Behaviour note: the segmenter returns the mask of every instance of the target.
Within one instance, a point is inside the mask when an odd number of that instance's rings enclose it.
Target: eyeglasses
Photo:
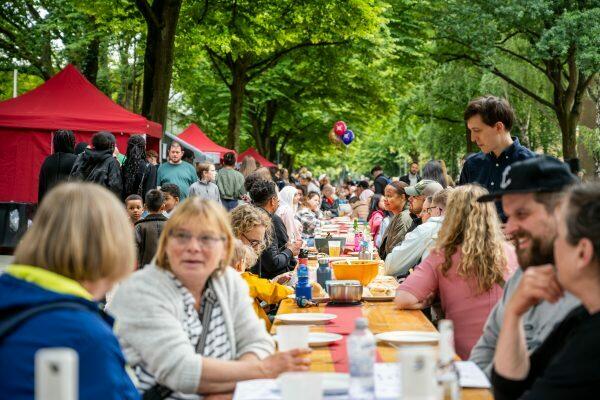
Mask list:
[[[246,241],[248,241],[251,247],[256,250],[262,246],[264,242],[264,240],[252,240],[247,237],[243,232],[242,235]]]
[[[207,234],[203,234],[195,237],[202,248],[210,248],[215,246],[219,242],[225,242],[227,238],[214,236]],[[174,231],[170,233],[170,236],[174,238],[176,242],[180,245],[188,245],[191,241],[194,236],[189,232],[179,230],[181,231]]]
[[[426,213],[431,214],[433,210],[438,209],[441,211],[441,208],[440,208],[436,206],[434,207],[430,207],[426,209],[425,210]]]

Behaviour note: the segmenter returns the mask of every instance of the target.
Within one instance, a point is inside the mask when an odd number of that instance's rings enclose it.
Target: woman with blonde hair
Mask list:
[[[247,156],[242,160],[239,171],[244,177],[245,178],[252,173],[258,169],[257,163],[255,159],[251,156]]]
[[[273,378],[286,371],[307,370],[306,350],[296,350],[274,354],[274,343],[253,310],[247,286],[235,270],[228,267],[234,250],[234,238],[226,211],[214,202],[192,197],[178,206],[166,224],[160,238],[154,263],[137,272],[119,287],[109,307],[118,320],[116,333],[122,343],[129,362],[134,367],[139,383],[139,388],[147,397],[158,396],[169,399],[198,399],[205,394],[231,392],[238,381],[261,378]]]
[[[3,399],[35,398],[34,369],[36,352],[44,348],[72,348],[78,355],[78,399],[139,399],[139,394],[125,371],[125,361],[118,342],[112,331],[113,319],[100,310],[97,301],[102,300],[113,285],[133,271],[136,259],[133,229],[124,208],[115,195],[97,184],[85,183],[70,183],[57,186],[45,195],[31,226],[16,248],[14,261],[0,277],[0,355],[1,365],[0,385]]]
[[[476,200],[487,192],[483,187],[472,185],[465,185],[457,188],[451,192],[446,209],[446,215],[433,250],[397,289],[395,304],[399,309],[419,309],[428,306],[431,300],[439,296],[445,317],[454,321],[456,348],[457,354],[463,359],[467,359],[473,346],[477,342],[489,313],[502,295],[504,283],[518,266],[514,248],[504,240],[500,227],[499,219],[493,203],[481,203]]]

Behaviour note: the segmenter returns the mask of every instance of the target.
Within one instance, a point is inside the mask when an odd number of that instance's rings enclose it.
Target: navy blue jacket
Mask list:
[[[34,396],[34,361],[36,351],[42,348],[55,347],[68,347],[75,350],[79,357],[79,398],[88,400],[139,399],[139,394],[125,371],[125,360],[118,342],[111,329],[113,319],[99,310],[96,303],[76,296],[67,295],[47,290],[37,285],[3,273],[0,277],[0,316],[10,316],[21,310],[40,305],[61,301],[72,301],[86,306],[90,310],[58,309],[49,310],[31,317],[0,342],[0,398],[15,400],[32,400]]]

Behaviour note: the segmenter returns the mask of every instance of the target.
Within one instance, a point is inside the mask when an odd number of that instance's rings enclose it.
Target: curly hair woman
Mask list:
[[[504,283],[518,266],[515,250],[503,237],[496,209],[492,203],[480,203],[476,200],[487,192],[483,187],[472,185],[459,186],[452,192],[447,205],[445,220],[439,232],[435,248],[430,254],[398,288],[395,300],[396,307],[403,309],[418,309],[426,307],[432,298],[439,297],[445,317],[454,321],[457,354],[463,359],[467,359],[481,332],[489,313],[502,295]]]

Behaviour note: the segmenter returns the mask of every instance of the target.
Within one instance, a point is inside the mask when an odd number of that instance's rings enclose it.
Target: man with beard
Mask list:
[[[471,352],[470,360],[476,363],[489,377],[491,373],[497,341],[504,315],[505,306],[518,285],[525,271],[532,275],[547,273],[547,268],[535,268],[554,264],[553,243],[557,233],[556,221],[553,215],[554,209],[561,203],[566,188],[578,180],[571,174],[567,165],[552,157],[544,156],[518,162],[507,168],[500,185],[500,190],[480,198],[479,201],[489,201],[501,199],[503,208],[508,220],[505,230],[506,234],[512,237],[516,250],[520,267],[505,284],[503,296],[493,309],[484,327],[483,334]],[[523,317],[523,325],[527,346],[530,352],[536,349],[573,308],[579,305],[579,301],[568,292],[557,303],[542,302],[528,310]]]

